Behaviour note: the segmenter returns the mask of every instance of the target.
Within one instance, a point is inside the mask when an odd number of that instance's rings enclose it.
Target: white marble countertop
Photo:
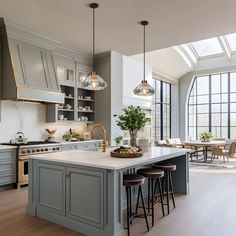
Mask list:
[[[100,150],[98,151],[90,151],[78,150],[66,151],[54,153],[43,154],[37,155],[29,155],[29,158],[34,159],[49,161],[83,166],[98,168],[102,169],[117,170],[134,167],[136,166],[148,164],[164,160],[183,155],[190,151],[189,149],[178,148],[158,147],[152,147],[150,151],[145,153],[142,157],[134,158],[118,158],[110,157],[110,152],[115,148],[108,148],[105,153]]]
[[[6,145],[0,145],[0,150],[5,150],[12,149],[16,149],[17,147],[16,146],[12,146],[8,145],[10,146]]]

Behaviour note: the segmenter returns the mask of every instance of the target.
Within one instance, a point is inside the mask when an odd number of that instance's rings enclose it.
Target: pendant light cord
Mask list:
[[[146,60],[145,55],[146,48],[145,45],[146,47],[145,37],[146,39],[145,34],[145,24],[143,26],[144,28],[143,33],[144,39],[143,40],[144,46],[143,44],[144,52],[144,65],[143,74],[144,72],[143,77],[144,79],[143,80],[145,81],[145,60],[146,62],[145,58]]]
[[[94,66],[95,68],[94,64],[95,50],[95,8],[93,8],[93,73],[95,70]]]

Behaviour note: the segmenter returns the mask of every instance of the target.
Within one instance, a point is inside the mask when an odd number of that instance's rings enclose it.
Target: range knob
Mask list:
[[[45,148],[45,151],[48,151],[48,148]]]
[[[54,151],[57,149],[53,148],[51,149]]]
[[[56,150],[60,150],[59,146],[58,148],[57,146]]]
[[[28,148],[27,153],[31,153],[31,150],[29,149]]]
[[[35,149],[32,149],[32,153],[35,153]]]
[[[24,150],[23,149],[21,153],[24,154],[27,152]]]
[[[40,149],[37,149],[37,152],[40,152]]]
[[[45,149],[41,148],[41,152],[45,151],[43,150]]]

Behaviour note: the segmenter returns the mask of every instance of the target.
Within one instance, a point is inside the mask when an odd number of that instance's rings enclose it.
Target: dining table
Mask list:
[[[192,148],[196,148],[196,149],[200,147],[201,148],[203,148],[203,161],[206,162],[207,162],[208,155],[208,151],[210,148],[223,146],[225,145],[225,141],[219,140],[217,140],[205,142],[199,140],[195,141],[185,141],[181,143],[183,144],[185,148],[189,147]]]

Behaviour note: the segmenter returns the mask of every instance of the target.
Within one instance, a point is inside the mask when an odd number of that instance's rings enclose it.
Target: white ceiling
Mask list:
[[[236,0],[151,0],[147,1],[141,0],[121,0],[117,1],[105,0],[98,0],[100,6],[97,11],[97,42],[96,40],[97,53],[109,50],[114,50],[127,55],[133,55],[142,52],[142,27],[137,22],[144,19],[150,20],[150,24],[147,29],[147,49],[149,51],[212,37],[225,34],[236,32]],[[22,1],[16,0],[0,0],[0,15],[11,21],[43,35],[52,37],[61,41],[65,44],[86,53],[91,53],[91,24],[92,10],[86,6],[92,1],[84,0],[26,0]]]
[[[169,79],[173,80],[177,79],[181,77],[192,70],[186,63],[183,59],[181,55],[172,47],[169,47],[169,48],[157,50],[150,52],[146,53],[146,63],[151,66],[153,67],[154,72],[155,72]],[[139,54],[137,55],[131,56],[132,58],[137,60],[143,62],[143,54]]]

